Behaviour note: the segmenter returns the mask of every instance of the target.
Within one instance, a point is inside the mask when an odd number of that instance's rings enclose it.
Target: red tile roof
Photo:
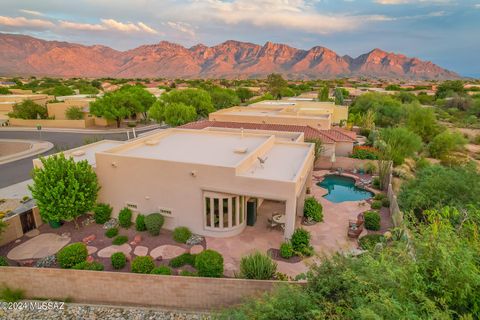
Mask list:
[[[273,131],[296,132],[303,132],[305,139],[319,139],[326,144],[332,144],[336,142],[352,142],[356,140],[346,133],[348,131],[337,128],[333,128],[329,130],[318,130],[312,127],[308,126],[292,125],[270,124],[249,123],[233,122],[212,121],[206,120],[201,120],[199,121],[189,123],[179,127],[181,128],[190,129],[203,129],[208,127],[231,128],[239,129],[241,128],[253,130],[268,130]]]

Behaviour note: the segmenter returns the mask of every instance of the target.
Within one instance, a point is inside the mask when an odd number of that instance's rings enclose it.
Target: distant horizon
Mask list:
[[[480,64],[477,57],[480,47],[477,31],[480,27],[480,2],[472,0],[341,0],[336,1],[302,0],[264,0],[260,1],[240,0],[142,0],[136,4],[126,0],[111,1],[99,0],[94,2],[87,0],[70,2],[23,0],[25,1],[3,0],[0,18],[0,32],[23,34],[47,40],[59,40],[86,45],[100,44],[119,50],[127,50],[146,43],[158,43],[161,39],[188,47],[200,42],[210,46],[232,39],[244,42],[257,43],[273,42],[284,43],[296,48],[307,49],[318,44],[337,52],[346,53],[351,56],[357,56],[376,47],[388,52],[395,52],[429,61],[465,76],[480,77]]]

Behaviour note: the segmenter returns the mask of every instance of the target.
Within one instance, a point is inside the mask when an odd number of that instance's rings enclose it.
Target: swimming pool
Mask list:
[[[316,184],[329,192],[323,197],[332,202],[337,203],[347,201],[359,201],[371,198],[374,194],[371,192],[361,188],[355,186],[355,179],[348,177],[337,175],[326,175],[322,181]]]

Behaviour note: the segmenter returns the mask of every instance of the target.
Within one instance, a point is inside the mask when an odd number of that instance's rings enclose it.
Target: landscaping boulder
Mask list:
[[[86,244],[88,244],[96,239],[96,238],[95,234],[92,234],[88,236],[84,238],[83,238],[82,242]]]
[[[28,259],[30,260],[26,260],[19,262],[20,266],[29,267],[33,266],[34,262],[34,260]]]
[[[195,245],[190,248],[190,253],[193,254],[197,254],[203,251],[204,249],[202,245]]]
[[[94,262],[94,258],[92,256],[88,256],[86,261],[89,263],[90,263]]]

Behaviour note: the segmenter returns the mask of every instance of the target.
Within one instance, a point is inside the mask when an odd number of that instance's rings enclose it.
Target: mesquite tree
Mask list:
[[[61,154],[45,158],[41,158],[42,167],[33,169],[33,185],[29,187],[36,202],[43,220],[56,222],[63,221],[74,221],[76,225],[76,218],[91,210],[95,204],[99,187],[96,174],[90,164],[85,160],[76,162],[71,158],[66,158],[62,152]]]

